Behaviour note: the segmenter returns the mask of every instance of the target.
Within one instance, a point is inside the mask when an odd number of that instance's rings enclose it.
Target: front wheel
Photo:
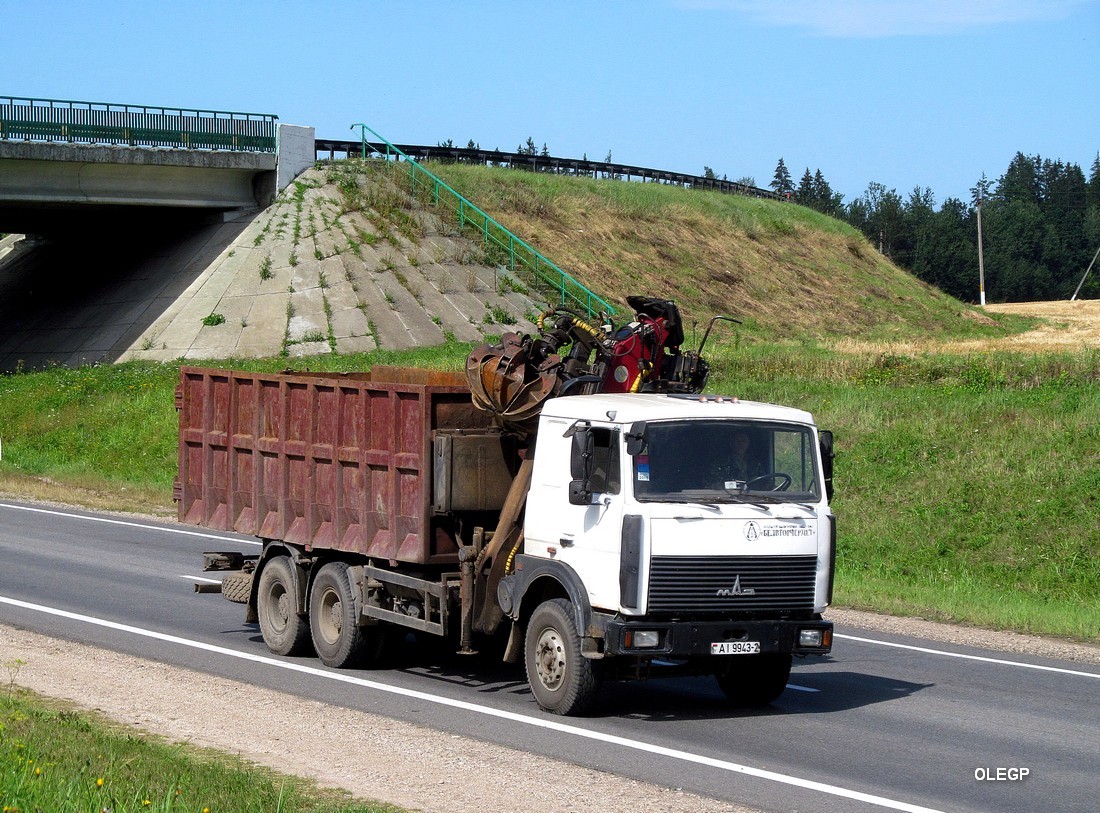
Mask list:
[[[765,706],[777,699],[784,691],[791,672],[792,657],[790,654],[768,653],[757,655],[732,657],[728,668],[716,676],[718,685],[734,705],[747,708]]]
[[[540,707],[546,711],[562,715],[580,715],[590,710],[598,695],[601,681],[596,662],[581,655],[581,644],[571,606],[565,599],[554,599],[537,606],[527,627],[525,646],[525,663],[528,680],[533,694]]]

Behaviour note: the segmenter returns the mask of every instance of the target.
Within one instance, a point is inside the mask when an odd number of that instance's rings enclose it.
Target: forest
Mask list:
[[[1003,175],[993,182],[983,175],[971,190],[970,202],[948,197],[937,210],[933,190],[917,186],[905,197],[881,184],[872,182],[864,193],[845,205],[841,194],[833,191],[819,169],[812,175],[808,167],[796,187],[781,157],[770,187],[797,202],[846,221],[864,233],[874,246],[919,278],[966,302],[978,302],[978,229],[980,204],[986,299],[990,302],[1032,301],[1071,298],[1100,247],[1100,152],[1093,162],[1088,179],[1078,164],[1016,153]],[[1100,273],[1095,265],[1078,293],[1078,298],[1100,298]]]

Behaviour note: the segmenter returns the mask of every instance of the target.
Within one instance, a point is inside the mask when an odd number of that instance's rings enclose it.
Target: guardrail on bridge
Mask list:
[[[0,139],[164,147],[207,150],[232,150],[256,152],[275,152],[277,115],[268,114],[158,107],[110,103],[40,99],[0,96]]]

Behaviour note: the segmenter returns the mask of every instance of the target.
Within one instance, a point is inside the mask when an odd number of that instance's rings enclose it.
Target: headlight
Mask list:
[[[656,630],[643,630],[637,631],[627,630],[624,635],[624,646],[628,649],[655,648],[660,645],[660,633]]]
[[[799,647],[817,648],[822,646],[822,634],[824,632],[820,629],[801,629],[799,632]]]

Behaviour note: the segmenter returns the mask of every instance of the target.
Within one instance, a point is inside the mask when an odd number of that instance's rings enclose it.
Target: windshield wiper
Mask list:
[[[731,491],[728,493],[732,501],[740,503],[775,504],[785,502],[777,498],[763,494],[751,494],[745,491],[739,491],[735,492]]]

